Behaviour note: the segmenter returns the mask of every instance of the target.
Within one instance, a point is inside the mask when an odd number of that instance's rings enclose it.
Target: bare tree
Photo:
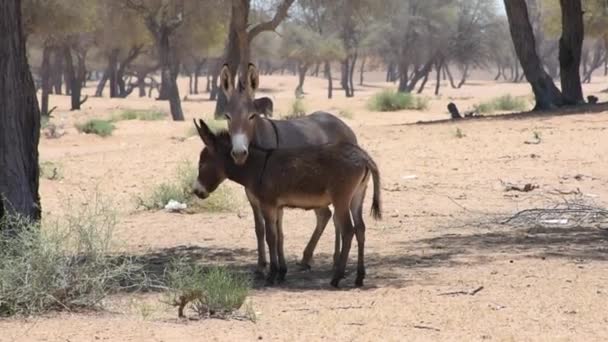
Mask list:
[[[581,0],[560,0],[562,16],[562,36],[559,41],[559,53],[561,88],[565,103],[571,104],[582,103],[584,102],[579,69],[580,69],[581,55],[584,33],[583,14]]]
[[[537,54],[535,40],[532,27],[529,20],[528,11],[525,0],[504,0],[512,38],[517,55],[522,66],[526,77],[531,86],[535,96],[536,102],[535,110],[548,109],[561,106],[564,103],[562,94],[553,82],[552,78],[545,72],[540,59]]]
[[[277,9],[272,19],[260,23],[248,29],[249,23],[249,18],[251,7],[251,0],[232,0],[231,13],[228,41],[225,48],[224,57],[224,61],[228,64],[231,74],[235,78],[239,71],[245,73],[251,60],[251,42],[261,33],[265,31],[274,31],[278,26],[287,16],[289,8],[295,0],[282,0]],[[222,92],[218,92],[215,113],[215,117],[222,117],[227,100]],[[218,71],[222,64],[219,62],[216,68]]]

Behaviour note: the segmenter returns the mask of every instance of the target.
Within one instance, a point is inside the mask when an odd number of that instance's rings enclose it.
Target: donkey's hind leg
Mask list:
[[[316,221],[316,226],[314,231],[307,245],[304,250],[302,259],[299,265],[304,269],[308,270],[311,268],[310,263],[313,256],[314,251],[319,240],[332,215],[331,211],[328,207],[324,207],[326,208],[315,209]],[[335,252],[336,256],[339,252],[339,248]]]
[[[350,209],[348,205],[343,205],[340,203],[334,203],[335,209],[334,218],[334,222],[340,231],[342,239],[342,246],[339,260],[334,269],[334,274],[331,282],[331,286],[338,287],[340,281],[344,276],[349,253],[351,246],[354,233],[354,229],[351,220],[350,213]]]
[[[267,264],[265,245],[265,227],[263,215],[257,199],[247,191],[246,192],[247,197],[252,209],[254,218],[255,230],[257,242],[258,259],[257,264],[256,271],[255,271],[257,275],[263,277]]]
[[[357,275],[355,282],[355,286],[363,286],[363,281],[366,275],[364,258],[365,236],[366,227],[363,218],[363,203],[365,196],[367,185],[366,187],[367,180],[365,180],[356,191],[351,201],[350,207],[352,216],[353,217],[355,234],[357,239],[358,252]]]
[[[285,279],[285,276],[287,272],[287,267],[285,258],[284,253],[284,238],[282,222],[283,218],[283,209],[278,207],[277,212],[276,226],[277,228],[277,238],[278,260],[279,265],[278,274],[278,281],[282,283]]]

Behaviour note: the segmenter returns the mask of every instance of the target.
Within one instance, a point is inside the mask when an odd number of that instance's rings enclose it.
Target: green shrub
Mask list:
[[[528,104],[525,98],[521,97],[515,97],[508,94],[498,97],[494,98],[489,101],[480,103],[475,105],[474,108],[477,111],[482,114],[492,113],[498,111],[523,111],[528,108]]]
[[[149,121],[156,121],[165,119],[168,116],[164,113],[159,111],[137,110],[128,109],[121,112],[117,114],[112,117],[112,121],[134,120]]]
[[[296,98],[291,104],[291,105],[288,112],[284,117],[286,119],[291,119],[301,117],[306,115],[307,109],[305,104],[303,100],[299,98]]]
[[[354,115],[352,111],[349,109],[341,109],[338,114],[340,116],[344,118],[351,119],[353,119]]]
[[[59,180],[63,178],[61,167],[59,164],[47,161],[43,162],[40,162],[40,177],[43,178],[50,180]]]
[[[192,187],[198,175],[198,171],[192,163],[185,161],[180,164],[176,171],[176,179],[171,182],[166,182],[159,184],[143,197],[138,198],[138,206],[148,210],[163,209],[170,200],[174,200],[189,205],[189,211],[206,211],[210,212],[227,211],[234,209],[235,205],[235,199],[231,190],[225,186],[223,184],[207,198],[203,200],[199,200],[192,192]]]
[[[115,128],[111,121],[98,119],[92,119],[83,123],[74,125],[78,131],[82,133],[89,134],[94,134],[98,135],[102,137],[110,136]]]
[[[374,95],[370,100],[368,104],[368,109],[375,111],[396,111],[405,109],[422,110],[426,109],[428,106],[428,99],[414,96],[410,93],[397,92],[392,90],[384,90]]]
[[[87,309],[101,307],[101,301],[109,294],[125,288],[126,279],[133,279],[132,275],[141,271],[141,267],[128,259],[118,260],[109,257],[113,247],[112,231],[116,222],[114,212],[104,205],[97,202],[79,209],[69,208],[73,211],[63,218],[51,223],[32,223],[20,218],[5,218],[4,226],[17,227],[15,234],[0,234],[0,316],[39,314],[53,310]]]
[[[186,263],[182,259],[171,263],[167,273],[167,286],[169,290],[170,302],[176,306],[180,306],[180,313],[188,304],[199,315],[203,317],[216,317],[225,318],[230,316],[242,307],[250,291],[251,281],[245,276],[228,270],[222,267],[215,267],[205,270],[199,265]]]

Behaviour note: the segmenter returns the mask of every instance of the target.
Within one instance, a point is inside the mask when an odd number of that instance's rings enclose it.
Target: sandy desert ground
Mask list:
[[[212,319],[197,321],[178,321],[174,308],[164,306],[158,293],[115,295],[106,301],[107,310],[90,313],[52,313],[43,317],[0,320],[0,341],[329,341],[403,341],[458,340],[520,341],[524,340],[579,341],[607,340],[608,332],[608,231],[597,227],[516,227],[494,224],[495,215],[509,215],[526,208],[543,207],[572,196],[558,194],[580,189],[579,198],[604,206],[608,200],[608,113],[410,125],[416,121],[447,118],[446,103],[455,100],[461,109],[504,93],[530,97],[529,85],[472,80],[459,91],[443,87],[439,97],[426,90],[431,102],[426,111],[372,112],[365,108],[370,95],[393,84],[372,81],[356,88],[356,97],[347,100],[339,89],[332,100],[325,99],[326,80],[309,77],[305,84],[308,112],[316,110],[351,114],[343,119],[355,130],[363,147],[378,161],[382,174],[385,219],[378,222],[367,216],[367,279],[364,288],[354,288],[352,273],[337,291],[329,287],[334,226],[330,223],[317,248],[312,272],[302,272],[295,267],[314,225],[314,213],[290,209],[285,215],[286,250],[290,269],[287,283],[271,288],[256,285],[249,300],[257,315],[257,322]],[[41,160],[61,164],[63,180],[41,180],[41,193],[45,215],[60,215],[68,203],[87,203],[95,193],[111,198],[119,211],[120,220],[115,235],[122,245],[120,253],[157,256],[188,255],[202,263],[254,269],[256,257],[252,215],[240,187],[229,184],[238,199],[232,212],[184,214],[137,210],[134,198],[162,181],[172,179],[176,167],[184,159],[196,162],[203,145],[197,136],[180,141],[191,128],[193,118],[210,118],[214,104],[203,94],[183,103],[187,121],[121,121],[110,138],[79,134],[72,124],[93,117],[107,118],[121,109],[156,109],[168,112],[168,103],[132,96],[127,99],[89,98],[81,112],[69,112],[69,98],[53,95],[51,104],[59,106],[52,121],[65,126],[68,134],[59,139],[41,138]],[[296,79],[291,76],[262,76],[260,96],[273,97],[276,112],[285,112],[293,98]],[[584,90],[606,102],[608,95],[599,92],[608,86],[608,78],[596,77]],[[527,193],[506,192],[503,182],[539,184],[539,188]],[[537,132],[541,138],[541,144],[524,144]],[[482,288],[476,294],[445,294]],[[354,270],[356,252],[351,254],[349,269]],[[188,88],[182,79],[182,94]],[[458,128],[464,137],[456,137]]]

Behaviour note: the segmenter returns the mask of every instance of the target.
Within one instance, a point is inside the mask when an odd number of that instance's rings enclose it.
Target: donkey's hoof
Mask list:
[[[275,280],[270,278],[267,278],[264,285],[267,287],[271,287],[274,286],[275,282]]]
[[[336,288],[340,288],[339,287],[340,278],[333,278],[330,283],[332,287]]]

